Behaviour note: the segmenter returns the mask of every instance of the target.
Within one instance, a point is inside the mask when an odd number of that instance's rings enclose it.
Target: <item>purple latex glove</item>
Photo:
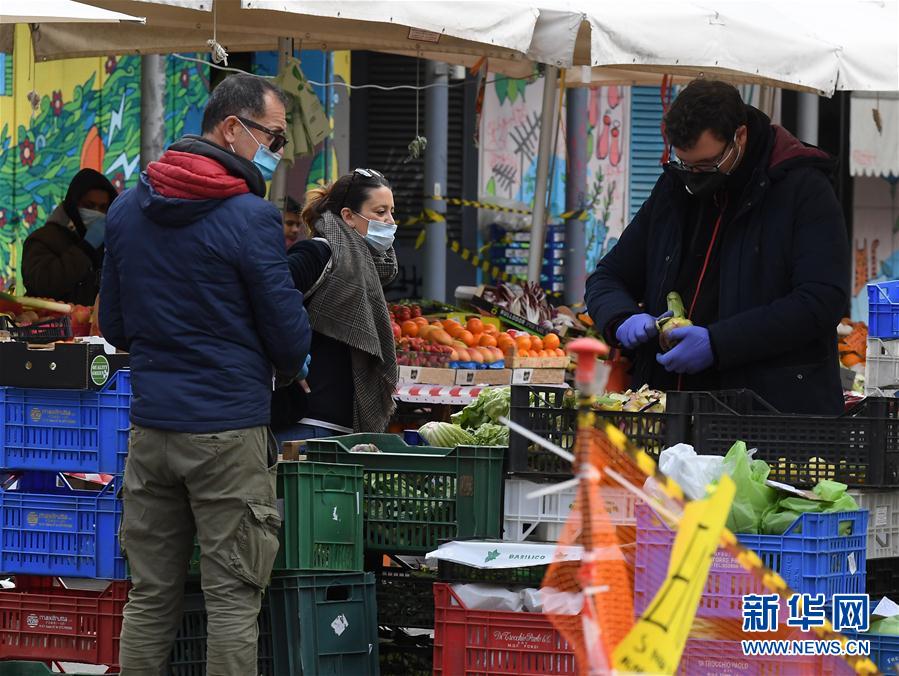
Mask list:
[[[621,323],[616,332],[616,338],[625,348],[633,349],[652,340],[658,336],[658,330],[656,325],[657,317],[644,313],[631,316]],[[667,312],[662,315],[658,319],[671,315],[671,312]]]
[[[657,360],[668,372],[692,375],[710,368],[714,363],[714,355],[711,344],[708,329],[697,326],[689,326],[673,329],[667,336],[673,342],[677,342],[674,348],[666,353],[657,355]]]

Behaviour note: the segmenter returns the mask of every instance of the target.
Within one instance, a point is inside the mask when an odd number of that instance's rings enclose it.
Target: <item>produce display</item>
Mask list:
[[[664,392],[651,389],[645,386],[636,391],[631,390],[621,393],[608,393],[596,399],[594,403],[594,409],[606,411],[643,412],[662,413],[666,410],[666,396]]]
[[[428,422],[417,431],[428,445],[452,448],[461,445],[488,446],[509,446],[509,429],[499,422],[500,418],[508,416],[510,409],[510,387],[497,387],[484,390],[475,401],[451,417],[453,423],[439,422]]]
[[[584,332],[587,328],[575,313],[565,307],[556,308],[548,302],[545,291],[535,282],[530,282],[520,285],[500,282],[496,287],[486,288],[481,298],[515,315],[523,318],[545,331],[558,332],[564,328],[577,329]]]
[[[27,297],[17,297],[4,292],[0,292],[0,314],[4,319],[0,328],[4,328],[13,333],[17,329],[25,329],[29,327],[34,327],[34,331],[25,334],[37,335],[40,328],[52,320],[68,316],[73,336],[82,336],[89,335],[91,324],[93,308],[85,306],[58,302],[52,299]],[[65,339],[65,336],[58,336],[59,339]]]

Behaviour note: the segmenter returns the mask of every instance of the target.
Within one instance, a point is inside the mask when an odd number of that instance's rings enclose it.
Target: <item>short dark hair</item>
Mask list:
[[[326,211],[338,215],[345,206],[358,214],[364,202],[368,199],[371,192],[381,187],[391,188],[389,181],[379,172],[374,172],[370,170],[361,170],[368,172],[367,176],[356,170],[340,177],[329,186],[314,188],[306,193],[305,205],[301,217],[309,229],[313,231],[317,221]]]
[[[675,147],[687,150],[692,149],[704,131],[709,130],[718,140],[729,142],[733,137],[738,127],[747,123],[746,107],[737,89],[728,83],[714,80],[697,79],[689,83],[680,93],[665,116],[664,121],[665,130],[668,142]]]
[[[230,116],[243,116],[257,118],[264,116],[266,94],[273,93],[285,107],[289,108],[289,99],[281,89],[265,78],[249,74],[238,73],[227,76],[210,94],[204,113],[202,123],[202,133],[206,134],[210,132],[221,122]]]
[[[293,213],[300,214],[302,209],[301,203],[289,195],[286,195],[285,198],[283,211],[286,213]]]

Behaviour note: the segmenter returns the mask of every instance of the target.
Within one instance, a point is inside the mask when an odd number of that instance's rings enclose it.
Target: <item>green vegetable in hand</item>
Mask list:
[[[669,337],[670,332],[676,328],[692,326],[692,322],[686,318],[683,302],[680,296],[677,292],[670,292],[667,297],[668,310],[673,316],[660,318],[657,322],[657,327],[659,331],[659,341],[663,351],[667,351],[674,347],[677,341],[672,341]]]

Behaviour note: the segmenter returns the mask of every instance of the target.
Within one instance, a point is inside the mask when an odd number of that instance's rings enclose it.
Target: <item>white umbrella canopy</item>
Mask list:
[[[31,23],[111,23],[128,22],[143,23],[145,19],[97,7],[72,0],[4,0],[0,5],[0,24]]]

